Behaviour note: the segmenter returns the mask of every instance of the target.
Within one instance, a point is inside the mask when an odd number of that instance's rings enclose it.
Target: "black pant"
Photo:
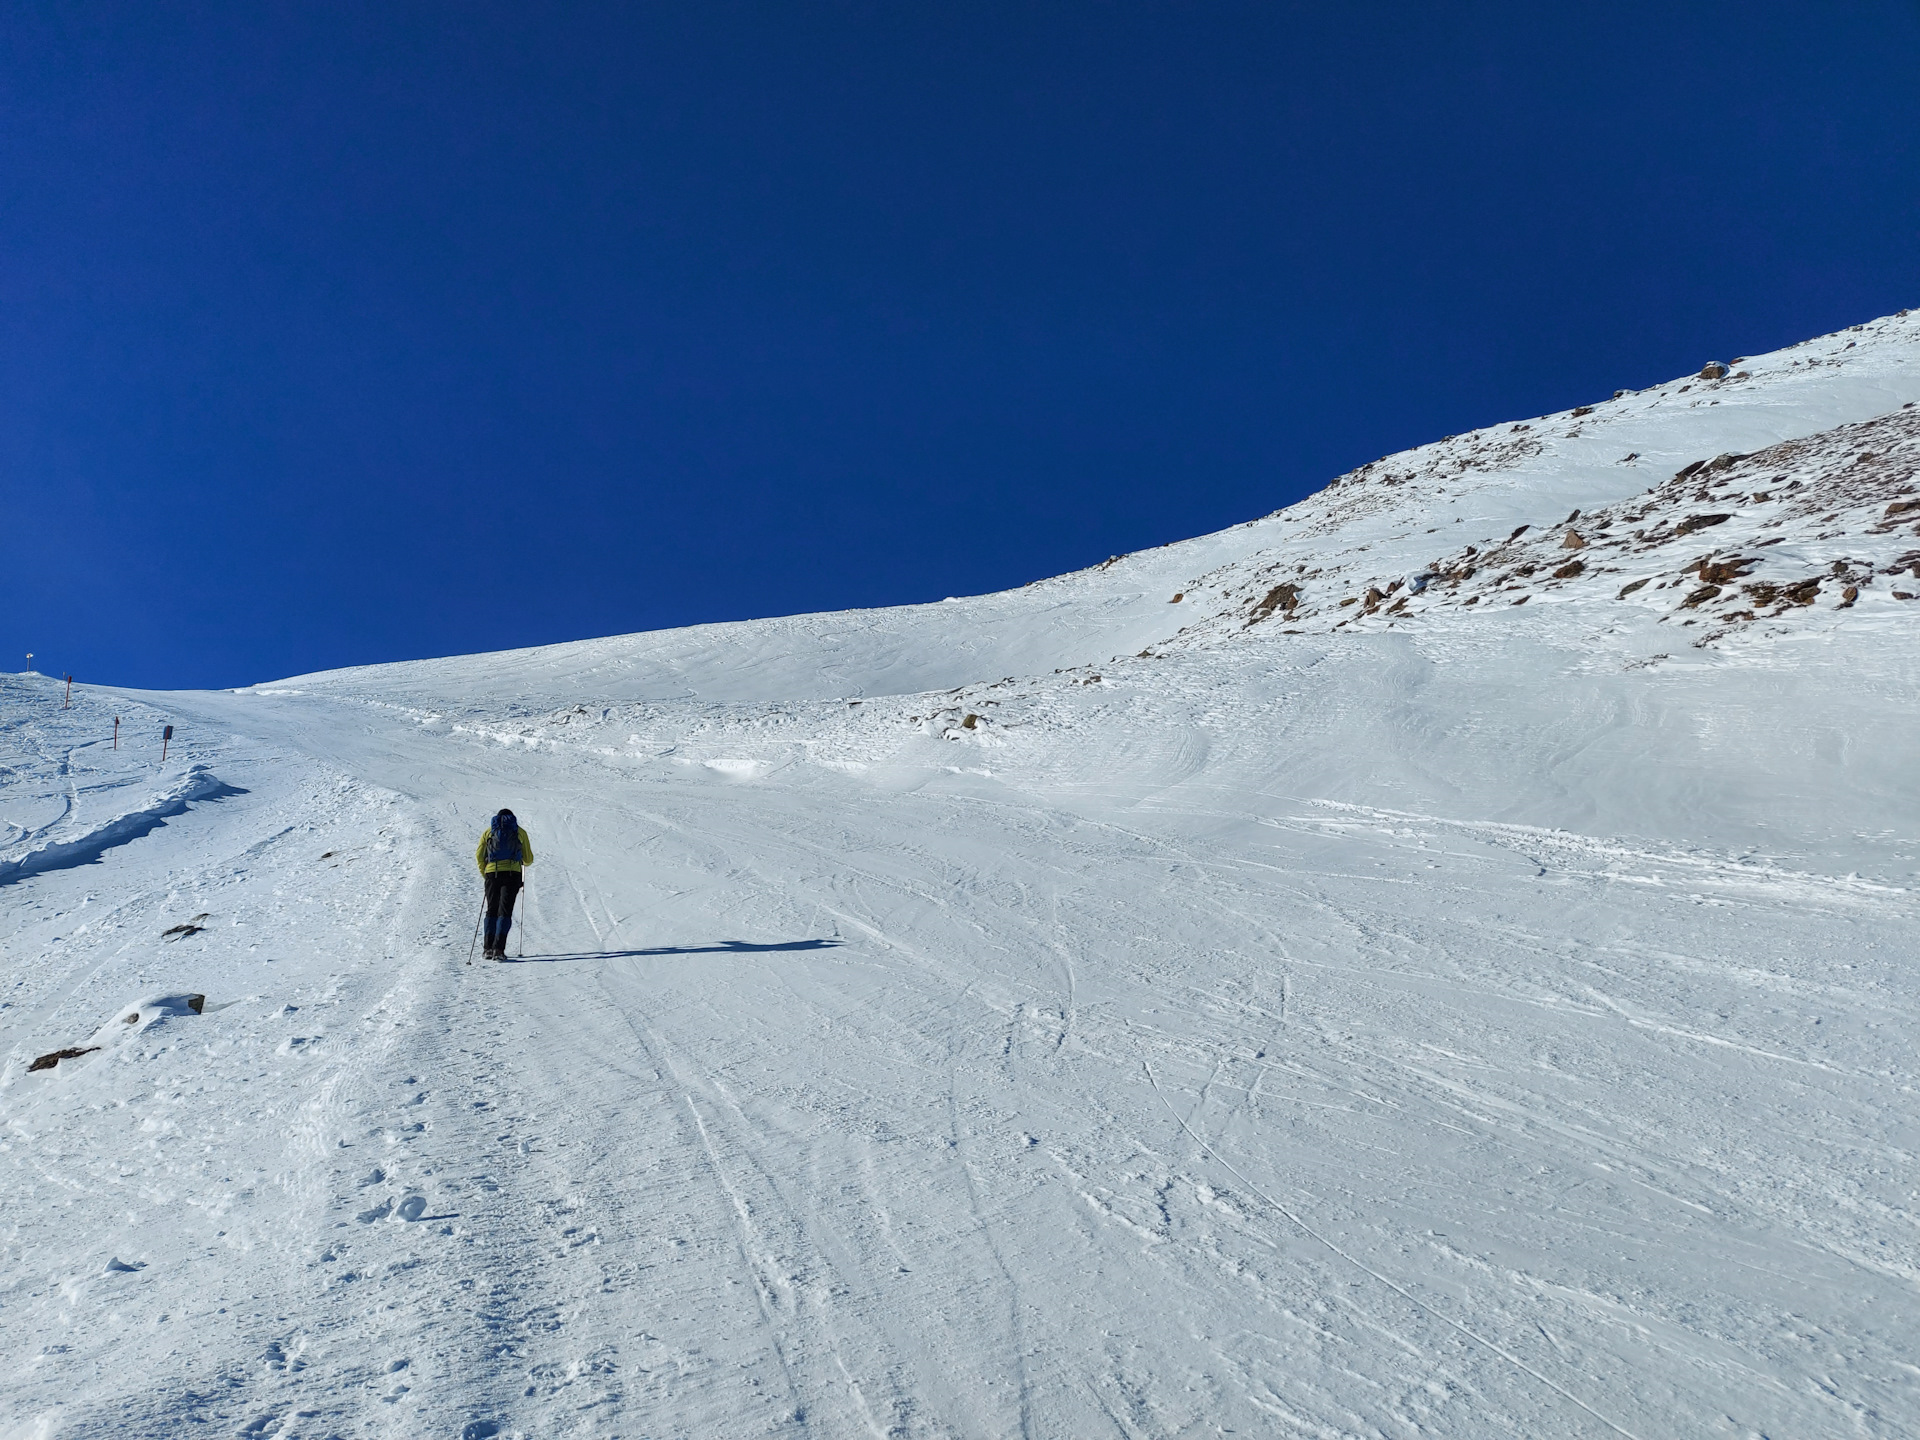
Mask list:
[[[485,874],[485,932],[487,949],[503,950],[512,922],[512,913],[518,895],[522,887],[522,875],[516,871],[501,871]]]

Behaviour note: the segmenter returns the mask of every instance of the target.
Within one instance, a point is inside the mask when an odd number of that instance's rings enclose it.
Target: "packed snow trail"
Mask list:
[[[342,1435],[1904,1435],[1920,1425],[1915,1071],[1915,629],[1899,603],[1814,606],[1702,648],[1671,637],[1691,611],[1636,612],[1613,591],[1305,632],[1150,617],[1130,562],[978,602],[732,628],[705,659],[685,634],[302,678],[238,694],[128,695],[5,678],[4,864],[72,842],[63,860],[6,882],[0,1326],[8,1433]],[[523,963],[465,964],[479,892],[472,846],[502,804],[532,833]],[[1782,392],[1804,434],[1904,406],[1905,320],[1863,350],[1874,385]],[[1275,566],[1267,530],[1246,526],[1142,566]],[[1410,493],[1295,546],[1385,545],[1431,501]],[[76,842],[168,795],[183,806],[113,846]],[[206,993],[206,1013],[121,1023],[141,996]],[[839,691],[788,685],[798,654],[840,653]],[[979,638],[1025,605],[1028,671]],[[916,685],[944,666],[950,694],[888,691],[910,652]],[[1665,445],[1690,460],[1703,413],[1682,408]],[[101,1050],[28,1074],[34,1056],[99,1037]],[[166,720],[180,737],[164,771],[143,737]],[[99,743],[112,713],[133,716],[118,753]]]

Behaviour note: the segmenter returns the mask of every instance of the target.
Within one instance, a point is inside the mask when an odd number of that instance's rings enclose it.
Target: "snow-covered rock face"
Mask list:
[[[1558,525],[1521,525],[1505,539],[1436,556],[1414,574],[1386,576],[1359,562],[1332,571],[1295,564],[1260,556],[1196,582],[1184,600],[1217,599],[1214,623],[1183,627],[1182,641],[1273,621],[1295,634],[1340,629],[1390,629],[1415,617],[1444,623],[1449,610],[1480,605],[1581,604],[1590,618],[1607,618],[1609,598],[1706,631],[1687,642],[1705,649],[1764,620],[1755,639],[1785,635],[1829,621],[1815,609],[1879,611],[1882,599],[1905,605],[1920,594],[1920,412],[1908,401],[1898,412],[1767,447],[1751,456],[1728,452],[1692,462],[1639,497],[1567,515]]]
[[[1920,320],[1903,314],[1766,357],[1378,460],[1275,515],[1001,594],[335,672],[224,695],[127,696],[0,676],[0,1234],[0,1410],[23,1434],[880,1434],[1883,1435],[1920,1430],[1909,1350],[1920,1323],[1916,1076],[1920,649]],[[476,839],[503,803],[529,828],[535,855],[506,966],[476,961]],[[177,725],[167,769],[146,739]]]

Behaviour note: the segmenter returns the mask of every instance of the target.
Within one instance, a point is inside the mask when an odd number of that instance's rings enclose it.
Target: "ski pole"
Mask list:
[[[477,946],[481,925],[485,915],[484,903],[476,919],[473,940],[470,946],[470,953],[468,963],[470,965]]]
[[[524,944],[531,907],[530,894],[530,886],[525,878],[525,874],[523,870],[523,903],[517,959],[524,958]]]

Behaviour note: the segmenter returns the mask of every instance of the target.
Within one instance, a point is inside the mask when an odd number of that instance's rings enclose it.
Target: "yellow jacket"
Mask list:
[[[491,834],[490,828],[482,833],[475,854],[476,862],[483,874],[502,872],[518,872],[534,861],[529,836],[524,827],[518,827],[518,834],[521,856],[520,860],[504,861],[489,861],[487,855]]]

